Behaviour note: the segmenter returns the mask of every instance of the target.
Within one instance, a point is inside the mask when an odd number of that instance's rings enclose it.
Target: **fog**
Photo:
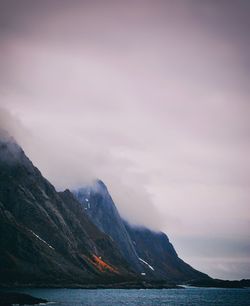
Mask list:
[[[105,182],[122,216],[133,223],[146,225],[152,228],[166,232],[176,248],[179,255],[197,268],[215,277],[228,278],[250,278],[250,116],[249,68],[250,40],[249,36],[250,18],[250,1],[152,1],[24,1],[2,0],[0,4],[0,70],[0,116],[1,126],[14,136],[34,163],[58,190],[81,187],[97,177]]]

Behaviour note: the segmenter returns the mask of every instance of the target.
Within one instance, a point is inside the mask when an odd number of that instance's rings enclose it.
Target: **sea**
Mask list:
[[[188,288],[182,289],[102,289],[41,289],[29,288],[14,290],[17,292],[30,294],[35,297],[43,298],[49,301],[51,305],[56,306],[117,306],[121,305],[128,306],[136,305],[141,306],[159,306],[163,305],[176,306],[184,306],[188,305],[197,306],[203,306],[207,305],[218,306],[250,306],[250,288],[240,289],[203,288]]]

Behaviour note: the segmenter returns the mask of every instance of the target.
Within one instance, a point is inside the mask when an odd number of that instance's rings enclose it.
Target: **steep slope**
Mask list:
[[[76,198],[83,206],[86,213],[95,225],[103,232],[111,237],[116,244],[119,249],[124,257],[133,269],[135,271],[139,273],[143,271],[143,267],[138,257],[133,244],[127,231],[124,223],[104,183],[100,180],[96,180],[93,185],[84,187],[74,191],[72,191]]]
[[[116,246],[109,237],[102,232],[90,221],[83,208],[75,199],[69,191],[58,193],[52,185],[43,177],[39,171],[26,156],[21,148],[16,144],[14,140],[6,136],[0,138],[0,264],[0,283],[26,282],[37,283],[51,282],[60,284],[67,283],[91,283],[113,281],[130,278],[132,275],[128,266]]]
[[[74,195],[83,206],[89,217],[99,229],[110,236],[114,241],[127,261],[138,274],[145,279],[158,280],[183,281],[197,279],[207,279],[208,276],[194,269],[179,258],[168,238],[163,232],[155,232],[143,227],[134,227],[130,225],[122,219],[106,187],[102,181],[98,180],[89,186],[73,191]]]
[[[208,276],[196,270],[179,258],[173,246],[169,241],[168,237],[164,233],[160,232],[155,232],[144,227],[139,227],[133,226],[128,223],[124,221],[127,230],[135,246],[136,251],[140,259],[144,263],[145,271],[146,275],[151,278],[155,278],[169,280],[178,282],[179,281],[183,282],[184,281],[206,279],[210,278]]]

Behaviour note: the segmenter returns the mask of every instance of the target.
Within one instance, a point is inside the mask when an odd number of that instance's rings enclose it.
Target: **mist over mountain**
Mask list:
[[[95,137],[86,138],[84,142],[80,139],[78,134],[70,134],[58,132],[56,139],[47,134],[45,138],[38,137],[30,130],[26,128],[18,118],[5,108],[0,106],[0,129],[7,131],[18,140],[18,142],[39,166],[44,175],[49,178],[57,190],[63,191],[67,188],[73,189],[80,186],[91,184],[97,177],[101,177],[112,190],[112,194],[123,216],[135,223],[143,224],[159,230],[163,223],[163,219],[153,202],[150,195],[145,187],[141,176],[135,177],[130,177],[129,183],[118,174],[121,172],[129,174],[127,170],[128,164],[125,162],[121,165],[119,160],[110,155],[106,148],[106,144],[98,139],[94,140]],[[53,159],[53,167],[49,166]],[[49,150],[44,150],[45,147],[51,149]],[[136,207],[133,203],[137,203]]]
[[[140,230],[135,230],[122,220],[104,183],[99,180],[91,187],[86,186],[73,194],[68,190],[57,192],[53,186],[47,181],[27,157],[24,152],[14,139],[5,135],[0,142],[0,240],[0,279],[1,285],[27,284],[38,285],[51,284],[59,286],[78,284],[82,285],[126,282],[133,281],[152,281],[179,282],[204,279],[208,279],[208,276],[195,270],[179,259],[167,237],[161,233],[154,233],[148,229]],[[148,239],[145,239],[145,231]]]

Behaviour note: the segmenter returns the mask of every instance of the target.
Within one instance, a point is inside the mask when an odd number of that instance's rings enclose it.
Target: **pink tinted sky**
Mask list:
[[[17,138],[29,156],[47,178],[59,189],[81,186],[98,176],[107,184],[122,215],[135,223],[141,223],[166,232],[175,246],[180,256],[197,268],[215,277],[228,278],[250,278],[250,119],[249,67],[250,41],[249,35],[250,21],[250,5],[248,1],[105,1],[2,1],[0,3],[1,66],[0,87],[1,124]]]

